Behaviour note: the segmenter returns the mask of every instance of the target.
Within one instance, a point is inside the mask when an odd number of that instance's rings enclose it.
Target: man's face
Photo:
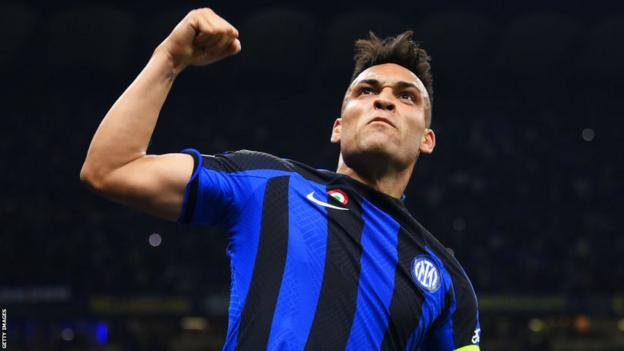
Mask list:
[[[391,166],[401,168],[413,166],[420,152],[431,153],[435,145],[435,135],[432,130],[427,128],[425,116],[430,101],[425,87],[413,72],[397,64],[388,63],[370,67],[361,73],[352,83],[347,91],[343,104],[342,116],[335,121],[331,139],[332,143],[340,143],[341,153],[346,164],[351,167],[350,161],[359,162],[364,159],[375,160],[384,159],[391,163]]]

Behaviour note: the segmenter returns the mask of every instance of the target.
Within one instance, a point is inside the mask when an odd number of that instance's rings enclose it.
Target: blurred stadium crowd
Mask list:
[[[545,321],[583,328],[575,314],[598,316],[608,321],[623,317],[624,308],[612,308],[611,299],[624,292],[624,238],[620,234],[624,204],[622,148],[624,125],[621,104],[624,85],[624,16],[621,11],[575,6],[526,10],[489,8],[483,0],[474,7],[446,3],[387,8],[336,3],[249,5],[222,2],[207,4],[240,30],[242,54],[210,66],[189,69],[178,78],[163,110],[149,152],[171,153],[192,146],[206,154],[239,149],[255,149],[298,160],[319,168],[336,169],[338,148],[328,140],[352,71],[352,43],[370,30],[383,37],[411,29],[433,57],[434,90],[433,127],[437,135],[437,151],[420,159],[407,194],[406,205],[422,224],[454,251],[472,279],[479,296],[554,296],[570,301],[558,314],[536,322],[528,314],[517,318],[482,310],[485,350],[513,350],[525,344],[532,350],[574,350],[547,335],[534,340],[516,329],[537,329]],[[91,307],[96,296],[183,296],[193,302],[188,311],[208,319],[217,342],[222,332],[229,274],[225,235],[217,228],[198,228],[167,223],[117,206],[90,194],[80,183],[78,175],[91,138],[105,112],[146,63],[153,49],[194,4],[188,1],[171,8],[165,3],[110,3],[106,5],[72,2],[45,4],[15,2],[0,5],[0,28],[4,36],[0,48],[0,69],[3,79],[1,144],[4,151],[1,248],[0,305],[8,307],[15,326],[12,342],[15,349],[86,349],[90,347],[36,330],[74,319],[99,316]],[[162,350],[212,349],[206,344],[178,348],[161,341],[158,346],[127,337],[144,322],[121,315],[109,321],[112,339],[93,349]],[[62,287],[68,293],[60,312],[44,303],[25,303],[14,290],[40,286]],[[599,336],[614,343],[582,344],[577,350],[621,350],[624,324],[619,335]]]

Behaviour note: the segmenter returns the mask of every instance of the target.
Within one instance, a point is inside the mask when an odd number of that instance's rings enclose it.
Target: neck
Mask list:
[[[401,198],[406,188],[411,176],[415,163],[398,170],[386,168],[387,169],[375,169],[370,167],[370,163],[361,168],[356,165],[351,165],[351,167],[345,163],[341,154],[339,158],[338,168],[336,172],[342,174],[346,175],[378,191],[399,199]]]

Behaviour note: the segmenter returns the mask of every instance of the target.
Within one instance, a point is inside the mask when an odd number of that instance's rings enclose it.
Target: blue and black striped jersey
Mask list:
[[[298,162],[252,151],[242,151],[206,156],[193,149],[184,149],[195,158],[195,167],[187,188],[179,223],[223,224],[230,235],[227,253],[231,261],[232,280],[228,330],[223,350],[427,350],[479,350],[480,331],[477,300],[469,279],[458,262],[440,242],[412,217],[400,200],[379,192],[347,176],[326,170],[318,170]]]

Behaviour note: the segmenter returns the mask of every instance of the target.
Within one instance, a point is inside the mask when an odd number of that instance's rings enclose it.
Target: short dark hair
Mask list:
[[[414,73],[423,83],[428,93],[430,108],[433,101],[433,80],[430,63],[431,58],[424,49],[420,47],[420,43],[412,40],[413,31],[406,31],[394,37],[388,37],[382,40],[371,31],[368,39],[360,39],[355,42],[355,67],[351,78],[351,82],[363,71],[372,66],[387,63],[394,63],[404,67]],[[431,111],[429,111],[429,122],[430,124]]]

